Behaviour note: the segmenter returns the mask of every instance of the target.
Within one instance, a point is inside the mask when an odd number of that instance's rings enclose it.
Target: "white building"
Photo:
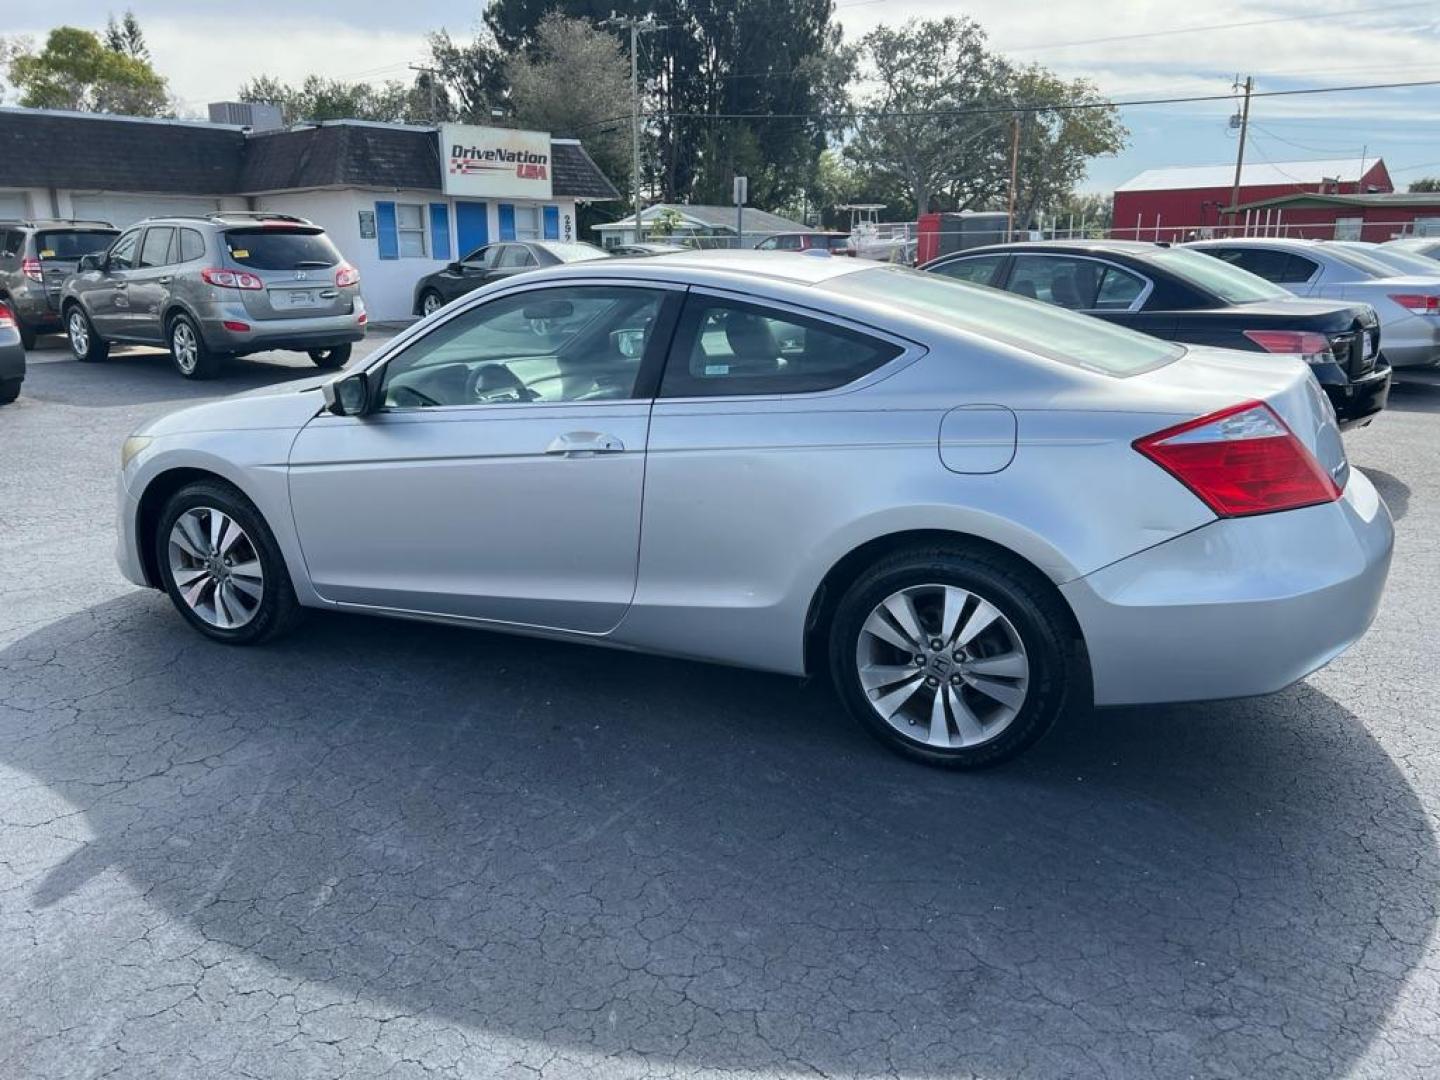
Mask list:
[[[577,239],[576,212],[580,203],[619,198],[577,140],[552,138],[545,133],[449,125],[432,127],[340,121],[298,125],[289,129],[257,131],[234,125],[7,108],[0,109],[0,219],[99,218],[120,227],[159,214],[203,214],[224,209],[272,210],[307,218],[325,229],[347,260],[359,270],[367,306],[376,321],[409,318],[415,281],[487,242],[502,239]]]

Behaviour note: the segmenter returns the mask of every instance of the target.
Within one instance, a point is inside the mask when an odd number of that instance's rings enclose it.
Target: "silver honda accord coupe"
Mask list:
[[[193,627],[218,642],[257,644],[290,629],[304,607],[440,621],[803,675],[827,671],[849,711],[892,748],[930,763],[975,767],[1018,754],[1068,709],[1262,694],[1279,690],[1334,658],[1367,629],[1381,597],[1394,538],[1389,513],[1368,479],[1349,467],[1328,402],[1300,360],[1175,345],[1017,296],[861,259],[713,251],[579,264],[511,278],[440,309],[343,373],[188,408],[139,430],[122,449],[119,562],[130,581],[166,591]]]

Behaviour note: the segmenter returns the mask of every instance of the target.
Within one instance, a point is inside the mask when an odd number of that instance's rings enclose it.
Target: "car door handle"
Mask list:
[[[170,284],[172,280],[172,276],[166,275],[158,278],[158,283],[162,285],[166,285]]]
[[[555,438],[546,449],[546,454],[570,457],[589,456],[623,452],[625,448],[621,440],[611,435],[588,431],[577,431],[563,434]]]
[[[128,283],[126,282],[117,281],[113,283],[115,289],[124,289],[128,287]]]

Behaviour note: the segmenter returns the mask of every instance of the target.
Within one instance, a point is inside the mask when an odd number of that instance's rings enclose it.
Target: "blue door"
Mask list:
[[[462,260],[475,250],[489,242],[488,223],[488,204],[481,202],[470,202],[456,201],[455,208],[458,256]]]
[[[559,208],[555,206],[544,206],[543,211],[543,235],[545,239],[553,239],[558,240],[560,236],[559,223]]]

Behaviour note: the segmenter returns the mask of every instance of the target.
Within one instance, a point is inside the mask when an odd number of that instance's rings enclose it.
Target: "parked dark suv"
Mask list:
[[[223,212],[201,217],[164,217],[147,220],[124,231],[104,253],[87,255],[63,286],[60,307],[73,354],[81,361],[104,360],[113,342],[168,346],[178,372],[188,378],[208,378],[217,372],[222,358],[278,349],[305,351],[318,368],[340,368],[349,358],[353,342],[364,338],[367,318],[358,285],[359,276],[320,228],[301,218],[262,212]]]
[[[62,219],[0,221],[0,302],[10,307],[25,348],[34,348],[38,333],[61,331],[62,325],[59,302],[63,281],[75,270],[81,256],[105,250],[119,233],[109,222]]]

